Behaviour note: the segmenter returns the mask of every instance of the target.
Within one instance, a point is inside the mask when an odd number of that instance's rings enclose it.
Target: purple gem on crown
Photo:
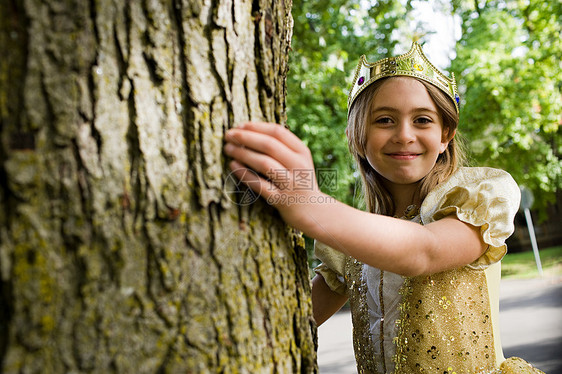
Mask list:
[[[365,82],[365,77],[363,76],[361,76],[358,81],[358,85],[360,86],[361,85]]]

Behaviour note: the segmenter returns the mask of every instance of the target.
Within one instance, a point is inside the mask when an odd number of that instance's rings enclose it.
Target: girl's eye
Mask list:
[[[383,117],[376,119],[375,123],[380,124],[387,124],[392,123],[392,119],[388,117]]]
[[[425,117],[421,117],[415,120],[416,123],[425,124],[430,123],[433,121],[429,118]]]

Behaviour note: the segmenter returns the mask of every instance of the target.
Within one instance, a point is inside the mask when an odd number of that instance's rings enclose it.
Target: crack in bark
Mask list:
[[[6,282],[0,277],[0,349],[0,369],[2,368],[2,364],[7,351],[7,349],[10,343],[10,324],[13,314],[13,288],[11,282],[7,281]]]
[[[181,77],[181,85],[182,89],[181,104],[182,106],[181,115],[184,131],[184,138],[187,145],[191,144],[191,140],[194,139],[193,127],[191,124],[195,124],[195,117],[193,108],[197,105],[191,100],[190,87],[187,78],[187,70],[188,68],[186,63],[187,59],[186,52],[186,33],[183,26],[182,14],[185,13],[180,0],[172,0],[172,7],[170,11],[174,13],[170,19],[176,22],[171,22],[172,28],[177,29],[177,39]],[[186,157],[188,165],[193,163],[191,151],[191,146],[186,146]],[[191,180],[192,185],[197,184],[195,173],[189,173],[189,167],[186,179]],[[189,200],[191,204],[198,203],[198,199],[193,198]],[[192,197],[196,197],[193,193]]]
[[[152,82],[156,86],[161,86],[164,81],[164,78],[162,72],[162,67],[160,67],[154,54],[154,49],[157,45],[153,39],[153,34],[151,29],[155,28],[152,12],[148,8],[148,4],[146,0],[140,2],[144,17],[147,21],[147,27],[144,31],[143,37],[141,38],[143,45],[142,55]]]
[[[88,6],[89,4],[90,15],[89,15],[92,21],[93,32],[95,39],[96,43],[95,44],[99,46],[100,44],[100,36],[97,24],[97,16],[96,3],[99,1],[93,0],[89,0]]]
[[[140,146],[139,135],[137,125],[137,115],[134,97],[134,81],[129,81],[132,87],[127,101],[128,105],[129,123],[126,135],[128,155],[130,170],[129,174],[132,193],[133,213],[133,223],[139,219],[143,219],[143,212],[145,207],[146,185],[146,181],[144,176],[145,172],[144,161],[141,155],[142,153]]]
[[[254,15],[255,25],[255,29],[254,38],[255,42],[254,46],[254,50],[256,65],[256,74],[258,82],[259,100],[261,111],[268,121],[275,121],[277,118],[271,118],[271,108],[269,108],[269,101],[273,96],[272,86],[270,87],[264,74],[265,69],[264,52],[267,47],[263,43],[261,36],[261,33],[267,31],[262,29],[268,19],[271,23],[271,16],[270,12],[266,12],[260,7],[259,0],[254,0],[253,4],[252,13]],[[273,70],[271,73],[274,74]]]
[[[246,76],[243,81],[242,88],[243,86],[245,96],[248,97],[249,97],[248,78],[248,76]],[[246,104],[249,117],[250,116],[249,120],[254,120],[254,118],[252,118],[252,115],[253,111],[251,107],[251,102],[250,100],[246,100]],[[263,111],[263,107],[262,109],[262,113],[264,113]],[[261,104],[261,99],[260,101],[260,106]]]
[[[89,96],[90,101],[89,102],[90,105],[92,118],[87,120],[90,126],[90,133],[92,137],[95,141],[97,149],[97,156],[100,167],[103,170],[102,156],[101,151],[103,142],[101,134],[95,125],[97,120],[95,108],[96,104],[96,85],[93,74],[94,74],[94,69],[98,62],[98,55],[97,53],[91,64],[89,70],[87,77]],[[100,45],[96,43],[97,47]]]
[[[208,41],[210,46],[208,56],[212,74],[217,81],[224,83],[218,85],[223,100],[226,104],[228,113],[232,113],[232,103],[230,99],[232,93],[228,94],[227,89],[228,88],[232,87],[232,74],[228,73],[233,70],[229,65],[231,64],[231,60],[228,56],[228,52],[229,44],[227,40],[227,31],[215,22],[209,22],[207,26],[204,29]],[[227,59],[227,66],[226,70],[227,74],[227,81],[225,81],[219,72],[216,67],[219,62],[215,57],[214,50],[213,35],[213,31],[218,29],[222,29],[223,39],[224,37],[226,50],[225,54]],[[211,5],[212,9],[217,9],[217,0],[212,0]],[[234,24],[234,15],[232,19],[232,24]],[[226,128],[230,128],[228,122]]]

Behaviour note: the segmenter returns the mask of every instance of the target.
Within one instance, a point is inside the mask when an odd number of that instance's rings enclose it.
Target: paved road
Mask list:
[[[547,374],[562,374],[562,277],[524,280],[502,280],[500,288],[500,326],[503,349],[505,357],[516,356],[521,357],[532,363]],[[342,311],[331,318],[319,328],[319,342],[318,361],[320,374],[349,374],[356,373],[355,363],[351,339],[351,321],[349,312]]]

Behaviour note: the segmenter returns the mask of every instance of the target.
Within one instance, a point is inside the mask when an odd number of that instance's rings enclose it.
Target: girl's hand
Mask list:
[[[311,153],[307,146],[296,136],[287,129],[279,125],[268,123],[245,123],[237,127],[227,131],[225,138],[226,142],[224,150],[227,155],[233,158],[229,165],[235,176],[252,190],[266,199],[269,203],[277,208],[289,224],[293,224],[295,211],[314,200],[322,194],[317,185]]]

